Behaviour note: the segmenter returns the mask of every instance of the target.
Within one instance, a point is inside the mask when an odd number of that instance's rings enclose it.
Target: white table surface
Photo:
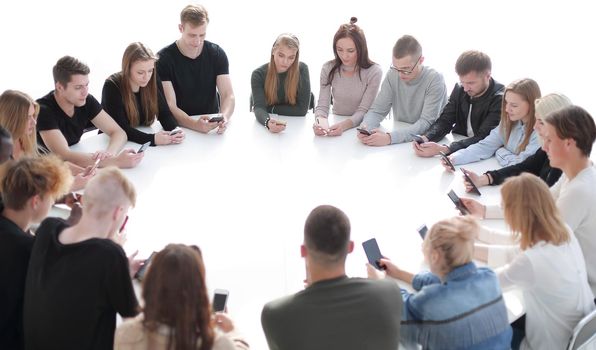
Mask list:
[[[340,137],[316,137],[312,131],[313,116],[280,118],[288,121],[287,128],[282,134],[272,134],[256,121],[252,114],[237,111],[224,135],[204,134],[186,130],[186,140],[180,145],[149,147],[139,167],[123,170],[137,189],[137,205],[129,214],[125,249],[129,254],[138,249],[140,258],[171,243],[197,244],[202,249],[207,271],[208,286],[210,290],[221,288],[230,290],[228,308],[239,330],[244,333],[254,349],[266,349],[266,343],[260,323],[261,309],[266,302],[302,289],[305,276],[303,260],[300,256],[304,222],[311,209],[320,204],[332,204],[346,212],[351,221],[355,250],[348,258],[346,268],[349,276],[366,276],[366,257],[361,246],[362,241],[375,237],[383,254],[395,261],[398,266],[416,273],[422,266],[421,240],[415,229],[424,223],[429,227],[436,221],[458,214],[446,193],[452,188],[460,196],[477,198],[485,203],[499,203],[499,187],[482,187],[482,197],[465,194],[461,173],[451,174],[443,170],[438,158],[418,158],[409,143],[376,148],[363,145],[357,140],[355,128]],[[107,136],[95,134],[72,147],[79,151],[93,152],[107,146]],[[520,292],[507,292],[505,296],[511,320],[516,318],[524,311]],[[495,158],[464,166],[476,173],[499,167]],[[496,228],[506,229],[502,220],[488,220],[483,223]],[[386,120],[383,125],[392,129],[393,120]],[[139,145],[129,142],[126,147],[138,149]],[[329,124],[344,118],[331,116]]]

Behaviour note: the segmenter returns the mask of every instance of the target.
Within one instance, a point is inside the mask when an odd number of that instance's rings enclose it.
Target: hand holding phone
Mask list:
[[[377,269],[380,270],[385,270],[385,267],[380,265],[380,259],[383,258],[376,240],[377,239],[373,238],[362,243],[363,248],[367,256],[369,263]]]
[[[470,192],[474,193],[478,195],[482,195],[481,194],[477,187],[470,178],[467,174],[465,169],[464,168],[460,168],[460,169],[464,175],[465,179],[465,181],[469,183],[472,187],[472,189]]]
[[[213,302],[212,304],[213,312],[224,312],[226,308],[228,296],[229,296],[229,291],[224,289],[215,289],[214,293]]]
[[[151,142],[146,142],[145,144],[141,145],[141,146],[136,153],[141,153],[143,152],[149,147]]]
[[[134,276],[134,279],[137,279],[138,281],[142,281],[146,272],[147,269],[151,263],[152,258],[153,258],[156,253],[157,252],[152,252],[150,256],[145,260],[137,271]]]
[[[416,143],[420,144],[425,143],[425,141],[422,137],[421,135],[414,134],[410,134]]]
[[[452,189],[448,194],[448,196],[455,205],[462,215],[466,215],[470,214],[470,212],[457,195]]]
[[[367,136],[371,136],[372,134],[371,132],[364,128],[360,127],[358,127],[357,130],[359,133]]]
[[[182,129],[179,127],[177,127],[175,128],[169,132],[169,135],[172,136],[178,134],[182,132]]]
[[[428,231],[428,229],[426,225],[424,224],[417,229],[417,230],[422,239],[424,240],[426,235]]]
[[[215,115],[210,117],[208,121],[210,123],[216,123],[224,121],[224,118],[222,113],[219,113]]]
[[[452,171],[454,171],[456,170],[453,164],[447,155],[441,151],[439,153],[443,161],[449,166]]]
[[[329,129],[328,119],[323,117],[316,117],[316,125],[322,129],[326,131]]]

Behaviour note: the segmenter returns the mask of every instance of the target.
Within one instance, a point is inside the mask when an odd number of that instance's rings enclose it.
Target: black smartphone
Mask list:
[[[213,123],[222,122],[224,119],[223,115],[220,113],[210,117],[208,121],[210,122],[208,123]]]
[[[385,270],[385,268],[379,264],[380,259],[383,258],[376,240],[377,239],[373,238],[361,243],[367,256],[369,263],[373,266],[379,270]]]
[[[477,195],[481,195],[480,191],[478,189],[474,183],[472,181],[468,175],[466,174],[465,169],[461,168],[460,169],[464,175],[466,182],[468,182],[472,187],[472,191],[470,192],[477,194]]]
[[[419,144],[425,143],[424,138],[423,140],[422,136],[415,134],[410,134],[416,143],[417,142]]]
[[[417,230],[422,239],[424,240],[428,230],[427,226],[424,224],[417,229]]]
[[[213,304],[213,312],[224,312],[226,307],[227,301],[229,295],[229,291],[224,289],[215,289],[214,294],[213,301],[212,306]]]
[[[460,199],[457,195],[452,189],[448,194],[448,196],[455,205],[462,215],[466,215],[470,214],[469,210],[468,210]]]
[[[148,142],[142,145],[141,146],[137,152],[137,153],[141,153],[145,151],[150,145],[150,142]]]
[[[138,281],[142,281],[146,272],[147,269],[151,263],[151,261],[156,252],[153,252],[142,264],[134,276],[134,279],[137,279]]]
[[[358,129],[357,127],[357,131],[361,133],[362,134],[369,136],[372,135],[371,132],[364,128],[359,127]]]
[[[446,154],[441,151],[439,153],[441,157],[445,162],[451,169],[451,170],[455,171],[456,170],[453,164],[450,160]]]

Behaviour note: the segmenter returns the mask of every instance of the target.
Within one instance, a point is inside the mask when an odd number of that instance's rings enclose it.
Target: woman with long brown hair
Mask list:
[[[299,60],[299,40],[294,34],[285,33],[278,36],[273,45],[269,62],[254,70],[251,77],[251,86],[252,90],[251,105],[258,121],[273,133],[282,132],[285,128],[285,123],[270,117],[269,113],[291,116],[305,116],[309,109],[311,94],[309,73],[307,65]]]
[[[39,111],[39,105],[29,96],[22,92],[14,90],[6,90],[0,96],[0,125],[12,134],[13,142],[13,151],[12,155],[14,159],[19,159],[23,156],[35,156],[39,154],[36,138],[36,122]]]
[[[116,331],[114,349],[119,350],[138,350],[142,349],[163,350],[223,350],[248,349],[246,342],[234,333],[234,326],[230,318],[224,313],[217,313],[213,318],[205,281],[205,268],[200,250],[196,247],[191,247],[179,244],[170,244],[153,257],[144,279],[142,296],[145,303],[143,314],[122,324]]]
[[[110,76],[104,83],[102,94],[102,105],[105,110],[118,124],[126,133],[129,141],[141,144],[150,142],[152,146],[169,144],[182,142],[185,134],[181,131],[173,135],[169,132],[175,129],[178,125],[168,106],[164,96],[162,84],[159,80],[155,71],[155,63],[158,58],[154,55],[152,51],[140,42],[130,43],[123,54],[121,71]],[[161,123],[164,130],[156,133],[146,133],[137,129],[138,126],[151,126],[156,119]]]

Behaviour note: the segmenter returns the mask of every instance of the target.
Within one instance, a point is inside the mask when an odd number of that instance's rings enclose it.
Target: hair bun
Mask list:
[[[352,25],[356,23],[358,19],[356,18],[358,17],[351,17],[350,20],[350,24]]]

